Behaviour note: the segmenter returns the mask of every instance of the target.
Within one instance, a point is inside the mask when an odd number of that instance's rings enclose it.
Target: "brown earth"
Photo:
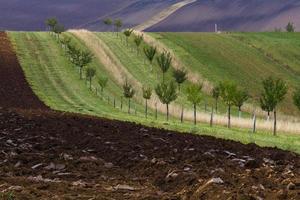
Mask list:
[[[9,40],[6,33],[0,31],[0,106],[3,107],[15,108],[30,109],[45,109],[47,108],[33,93],[26,81],[21,67],[18,61],[17,57]]]
[[[108,120],[94,117],[50,111],[38,101],[27,85],[23,75],[14,76],[14,81],[7,80],[11,76],[1,76],[1,92],[12,88],[12,84],[19,84],[13,92],[3,93],[0,97],[1,106],[0,113],[0,199],[7,199],[10,194],[20,200],[33,199],[105,199],[109,200],[116,199],[157,200],[166,199],[170,200],[229,199],[300,199],[300,155],[271,148],[260,148],[253,144],[245,145],[235,142],[189,134],[178,133],[159,129],[146,127],[132,123]],[[13,66],[16,73],[22,72],[20,66],[15,64],[16,60],[11,49],[6,48],[6,52],[1,50],[1,57],[11,56],[10,60],[6,58],[5,65],[1,64],[0,69],[1,73],[8,74],[12,69],[6,66]],[[23,94],[22,99],[16,101],[16,94]],[[5,35],[1,34],[1,44],[7,39]],[[31,106],[40,110],[28,110]]]

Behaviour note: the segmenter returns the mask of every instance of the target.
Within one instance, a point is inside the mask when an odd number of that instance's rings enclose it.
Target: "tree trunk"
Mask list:
[[[217,113],[218,109],[218,100],[216,98],[215,105],[215,113]]]
[[[180,93],[181,88],[180,87],[180,83],[178,83],[178,89]]]
[[[128,98],[128,112],[130,115],[130,98]]]
[[[197,110],[196,104],[194,104],[194,125],[198,124],[197,123],[197,113],[196,108]]]
[[[253,120],[253,131],[251,132],[255,133],[256,131],[256,115],[254,113]]]
[[[123,107],[123,97],[121,97],[121,105],[120,106],[122,111]]]
[[[114,103],[114,108],[116,108],[116,101],[114,96],[113,105]]]
[[[146,98],[145,103],[145,115],[147,120],[148,114],[148,107],[147,103],[148,105],[147,100]]]
[[[184,109],[182,105],[181,114],[181,123],[183,123],[183,121]]]
[[[227,127],[230,128],[231,128],[231,105],[229,105],[228,108],[228,123]]]
[[[82,67],[79,67],[80,73],[80,80],[82,80]]]
[[[92,89],[92,78],[90,76],[89,80],[90,86],[89,87],[91,91]]]
[[[276,136],[277,132],[277,116],[276,109],[274,109],[274,126],[273,135]]]
[[[205,101],[205,114],[207,111],[207,101]]]
[[[237,108],[239,109],[239,117],[240,119],[242,114],[241,111],[241,107]]]
[[[166,104],[167,110],[167,121],[169,121],[169,104]]]
[[[157,121],[158,115],[157,106],[157,102],[155,105],[155,118]]]
[[[271,120],[270,119],[270,111],[268,111],[267,114],[267,121]]]

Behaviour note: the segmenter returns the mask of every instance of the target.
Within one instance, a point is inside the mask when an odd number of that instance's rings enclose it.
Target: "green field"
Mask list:
[[[206,124],[200,124],[195,127],[189,122],[181,124],[178,118],[173,117],[170,122],[166,123],[163,113],[159,113],[158,120],[154,120],[154,111],[150,109],[151,115],[145,120],[143,112],[144,106],[136,99],[133,107],[137,109],[137,113],[127,114],[127,105],[125,100],[123,110],[120,109],[120,102],[122,94],[122,88],[106,70],[102,63],[95,59],[91,65],[97,68],[98,76],[106,75],[110,80],[109,86],[105,91],[104,95],[96,95],[95,91],[90,91],[85,81],[79,79],[78,69],[72,65],[65,53],[56,39],[48,33],[41,33],[9,32],[10,37],[13,42],[27,79],[34,91],[47,105],[56,110],[93,115],[114,119],[136,122],[151,126],[186,132],[191,132],[239,141],[246,143],[254,142],[262,146],[276,146],[280,148],[294,151],[300,153],[300,137],[296,135],[283,133],[279,133],[279,136],[274,137],[269,133],[259,131],[258,133],[252,134],[250,130],[234,128],[230,130],[220,126],[216,126],[212,129]],[[125,43],[120,43],[120,39],[110,33],[97,33],[96,35],[108,45],[111,50],[122,63],[135,78],[142,83],[154,86],[158,83],[156,76],[160,76],[156,65],[153,72],[149,72],[149,66],[145,64],[142,56],[137,56],[132,43],[132,50],[128,50]],[[191,69],[202,71],[200,67],[205,68],[206,64],[197,68],[198,63],[205,62],[201,60],[196,60],[199,47],[195,45],[195,48],[190,48],[191,62]],[[203,74],[214,82],[219,81],[223,76],[219,69],[203,70]],[[207,35],[207,41],[220,37],[227,37],[223,43],[230,46],[232,41],[246,45],[232,35],[219,36],[213,35]],[[72,42],[82,49],[88,49],[89,47],[73,35],[69,33],[66,34],[72,38]],[[172,39],[166,39],[162,41],[168,45],[174,45],[174,50],[179,57],[185,57],[178,53],[176,48],[183,50],[184,46],[175,43],[175,41],[168,43]],[[286,72],[286,77],[291,83],[297,81],[297,79],[279,67],[273,67],[284,75]],[[183,37],[181,34],[155,34],[155,37],[178,38]],[[177,103],[184,103],[186,107],[191,106],[186,102],[183,91]],[[204,42],[206,34],[194,35],[190,40],[200,37]],[[242,76],[246,76],[246,70],[242,70],[242,66],[238,65],[236,71],[240,68]],[[112,104],[112,98],[116,98],[116,109]],[[265,58],[261,56],[262,58],[257,58],[258,62],[262,62]],[[267,60],[265,65],[268,69],[271,65]],[[222,62],[216,60],[212,57],[210,62]],[[254,83],[252,88],[259,87],[258,83]],[[251,48],[249,53],[259,51]],[[244,36],[254,41],[255,37]],[[228,78],[235,76],[228,72]],[[93,83],[94,89],[97,85],[95,80]],[[237,81],[241,81],[242,79],[233,78]],[[190,63],[186,57],[185,63]],[[109,104],[107,100],[108,95],[110,97]],[[215,70],[217,75],[212,75]],[[181,43],[185,43],[183,38]],[[171,71],[168,76],[170,79]],[[253,55],[253,59],[257,56]]]
[[[287,81],[290,88],[288,96],[280,107],[282,112],[297,114],[299,113],[292,103],[291,92],[294,88],[299,86],[300,76],[300,58],[299,54],[300,50],[300,33],[224,33],[220,34],[202,33],[151,33],[152,36],[170,48],[182,62],[186,67],[197,73],[199,73],[205,78],[215,84],[222,80],[227,79],[233,80],[240,85],[248,89],[253,97],[257,98],[261,90],[261,80],[271,75],[275,77],[279,77]]]

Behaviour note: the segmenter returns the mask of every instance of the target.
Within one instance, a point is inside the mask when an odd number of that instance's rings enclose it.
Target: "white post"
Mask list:
[[[215,25],[215,33],[219,32],[218,31],[218,27],[216,23]]]

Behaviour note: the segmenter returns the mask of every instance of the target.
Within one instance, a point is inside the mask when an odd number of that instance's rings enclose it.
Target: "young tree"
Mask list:
[[[132,29],[127,29],[123,32],[126,38],[126,45],[128,48],[128,40],[131,35],[133,31]]]
[[[110,18],[107,18],[103,20],[103,22],[108,28],[109,29],[113,22],[112,21]]]
[[[92,80],[93,78],[96,74],[96,69],[92,67],[88,67],[86,70],[86,79],[89,80],[89,85],[90,91],[92,88]]]
[[[118,33],[120,29],[123,25],[123,23],[120,19],[116,19],[114,22],[114,26],[117,33],[117,37],[118,35]]]
[[[152,72],[152,66],[153,60],[155,56],[157,50],[156,47],[155,47],[149,46],[151,47],[144,47],[144,53],[147,58],[148,59],[150,63],[151,70]]]
[[[188,101],[192,103],[193,104],[194,112],[194,123],[196,126],[197,120],[197,105],[199,105],[202,99],[201,91],[202,89],[202,84],[194,85],[195,84],[188,86],[187,89],[187,97]]]
[[[152,94],[152,89],[149,87],[144,86],[143,89],[143,97],[145,100],[145,115],[147,119],[148,113],[148,100],[151,98]]]
[[[49,31],[53,31],[55,26],[59,23],[58,22],[56,18],[54,17],[52,18],[48,18],[45,23],[46,23],[47,26]]]
[[[220,87],[219,86],[215,86],[212,91],[212,96],[215,100],[215,111],[217,114],[218,108],[218,101],[220,97]]]
[[[126,80],[123,86],[123,93],[124,97],[128,99],[128,112],[130,115],[131,101],[131,97],[132,99],[135,93],[135,90],[133,88],[131,84],[129,84],[127,80]]]
[[[289,32],[295,32],[295,28],[293,23],[291,22],[289,22],[286,27],[286,31]]]
[[[157,85],[157,88],[156,86],[155,91],[160,100],[163,104],[166,104],[167,112],[167,122],[169,119],[169,105],[172,101],[176,100],[177,96],[176,87],[175,83],[171,81],[172,82],[166,83],[164,83],[164,82]]]
[[[239,90],[239,88],[236,92],[234,99],[234,103],[236,107],[237,105],[239,112],[239,119],[241,116],[241,108],[245,102],[249,99],[250,96],[248,94],[245,90]]]
[[[88,64],[92,62],[93,56],[91,52],[87,51],[80,51],[79,55],[77,57],[78,61],[77,59],[77,66],[79,67],[80,71],[80,79],[82,79],[82,72],[84,67],[88,65]]]
[[[61,38],[60,37],[60,34],[64,32],[65,30],[65,29],[64,25],[60,24],[56,24],[54,27],[53,32],[57,35],[57,39]]]
[[[275,79],[271,77],[270,77],[262,81],[263,87],[263,91],[260,98],[260,101],[262,109],[268,108],[269,111],[274,113],[274,125],[273,134],[276,135],[277,129],[277,106],[284,98],[286,94],[288,89],[286,84],[283,80],[279,79]]]
[[[107,85],[108,81],[108,78],[106,77],[101,77],[98,79],[98,83],[101,89],[101,93],[103,94],[104,89]]]
[[[134,42],[136,46],[137,55],[139,55],[139,49],[141,48],[139,48],[143,40],[143,35],[137,35],[139,36],[135,36],[134,41]]]
[[[294,104],[298,109],[299,111],[300,109],[300,88],[299,88],[294,92],[293,96],[293,100]]]
[[[157,59],[157,62],[163,74],[163,83],[165,80],[165,74],[169,69],[171,65],[172,59],[172,58],[169,52],[165,52],[161,53],[156,59]]]
[[[179,92],[181,88],[181,84],[183,84],[187,79],[187,73],[185,69],[175,69],[173,72],[173,76],[175,80],[178,85],[178,86]]]
[[[234,104],[234,101],[237,89],[237,85],[235,83],[228,81],[224,81],[219,84],[220,91],[220,95],[222,98],[225,104],[227,105],[228,109],[228,123],[227,127],[230,128],[231,128],[231,108]]]

